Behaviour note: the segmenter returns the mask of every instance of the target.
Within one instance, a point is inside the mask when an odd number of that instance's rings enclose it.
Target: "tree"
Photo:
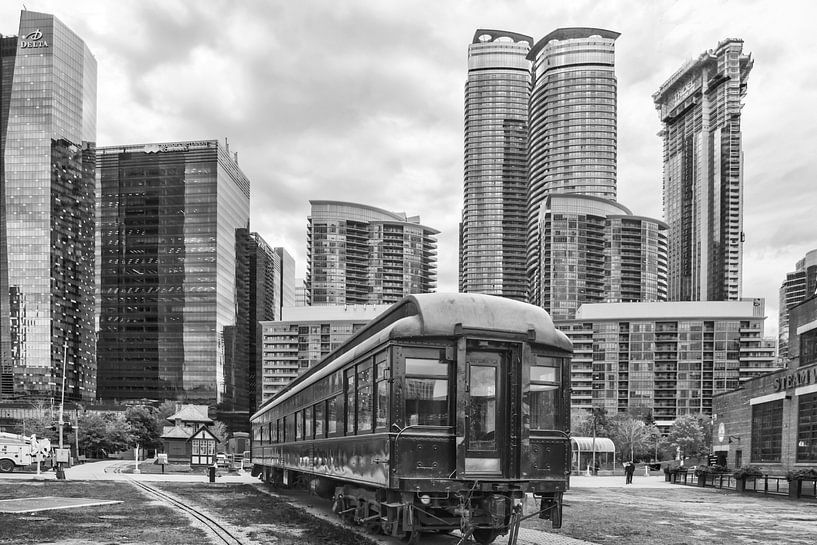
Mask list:
[[[222,446],[226,446],[227,439],[228,433],[228,428],[223,422],[216,420],[209,429],[216,437],[219,441]]]
[[[129,407],[125,412],[125,420],[130,425],[134,443],[146,449],[155,449],[159,447],[161,443],[160,439],[162,432],[162,427],[156,415],[156,411],[150,407],[138,405]]]
[[[109,453],[119,452],[128,448],[134,443],[131,427],[122,413],[94,413],[85,413],[80,417],[79,424],[78,439],[81,450],[95,457]]]
[[[33,415],[22,419],[19,426],[19,433],[30,437],[33,433],[39,439],[47,438],[54,445],[58,443],[59,432],[56,427],[56,418],[52,412],[50,405],[43,401],[39,400],[32,402]]]
[[[668,443],[674,448],[680,448],[681,456],[693,456],[708,453],[708,446],[705,442],[704,430],[703,429],[697,415],[688,414],[677,418],[675,422],[670,428],[667,437]]]
[[[628,414],[624,413],[617,415],[610,419],[611,429],[611,437],[617,449],[621,454],[622,459],[627,459],[629,453],[629,460],[633,461],[636,457],[636,453],[640,457],[649,452],[649,448],[651,444],[650,430],[643,421]]]

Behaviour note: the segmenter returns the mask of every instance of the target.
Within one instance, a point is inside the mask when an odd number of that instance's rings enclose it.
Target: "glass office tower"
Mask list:
[[[669,299],[675,301],[707,301],[738,300],[741,296],[743,244],[744,235],[742,214],[743,170],[742,136],[740,118],[747,86],[746,81],[753,65],[752,57],[742,53],[743,41],[738,39],[726,39],[713,50],[705,52],[683,66],[652,95],[663,126],[663,165],[664,219],[670,226],[669,249]]]
[[[100,190],[100,317],[98,343],[99,397],[107,399],[176,399],[218,405],[220,415],[246,415],[248,408],[249,338],[255,328],[250,329],[248,257],[249,182],[225,147],[213,140],[109,147],[98,149],[98,182]]]
[[[96,124],[96,61],[84,41],[52,15],[22,10],[18,36],[0,38],[0,233],[0,397],[23,395],[53,397],[60,396],[64,372],[66,399],[90,401],[96,397],[96,367],[94,347],[94,183]]]
[[[614,42],[620,33],[594,28],[562,28],[552,32],[537,42],[529,52],[528,59],[533,62],[533,78],[529,112],[527,227],[527,247],[526,270],[530,303],[541,304],[537,297],[541,290],[541,272],[539,268],[537,228],[540,207],[548,196],[555,193],[575,193],[616,200],[617,132],[617,84],[614,69]]]
[[[468,76],[465,88],[465,136],[464,203],[462,216],[460,250],[460,291],[497,295],[519,300],[526,299],[525,269],[526,211],[526,156],[528,104],[530,93],[530,62],[526,58],[532,44],[532,37],[504,31],[478,29],[468,49]]]

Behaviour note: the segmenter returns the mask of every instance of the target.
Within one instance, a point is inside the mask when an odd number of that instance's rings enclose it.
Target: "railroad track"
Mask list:
[[[231,545],[244,545],[242,539],[236,536],[217,521],[206,514],[183,502],[157,488],[147,484],[144,482],[129,478],[128,481],[137,488],[169,505],[178,509],[191,516],[199,522],[216,538],[216,542],[220,544]]]

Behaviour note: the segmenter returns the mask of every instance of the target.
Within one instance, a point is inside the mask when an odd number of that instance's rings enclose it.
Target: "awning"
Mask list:
[[[594,440],[592,437],[571,437],[571,447],[580,451],[593,451],[594,447],[596,452],[614,452],[616,451],[614,443],[611,439],[604,437],[599,437],[595,438],[595,448],[593,444]]]

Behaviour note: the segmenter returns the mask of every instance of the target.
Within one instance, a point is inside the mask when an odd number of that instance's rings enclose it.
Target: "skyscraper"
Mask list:
[[[572,320],[579,307],[584,303],[662,301],[666,300],[666,224],[657,220],[633,215],[626,207],[611,200],[587,195],[557,193],[548,196],[540,210],[539,232],[542,291],[538,298],[542,307],[548,310],[555,321]]]
[[[817,293],[817,248],[806,253],[805,257],[796,263],[795,271],[787,273],[786,279],[782,284],[779,291],[779,331],[778,335],[779,349],[779,355],[782,361],[786,362],[789,357],[789,312],[791,308],[799,304]]]
[[[55,397],[61,393],[64,378],[66,399],[90,401],[96,397],[96,365],[94,349],[94,183],[96,124],[96,61],[84,41],[52,15],[22,10],[18,37],[0,37],[0,397],[15,395]]]
[[[100,192],[101,286],[98,349],[100,399],[178,399],[217,405],[220,414],[247,416],[248,404],[249,341],[251,316],[248,308],[250,293],[247,252],[250,188],[248,180],[226,148],[213,140],[107,147],[98,149],[98,181]]]
[[[746,81],[753,65],[752,57],[742,52],[743,40],[727,39],[684,65],[664,83],[652,97],[662,122],[664,218],[669,226],[669,299],[675,301],[707,301],[738,300],[741,296],[743,241],[743,169],[741,113],[747,86]]]
[[[528,175],[526,275],[530,303],[541,304],[537,299],[541,289],[538,230],[540,207],[549,195],[557,193],[575,193],[615,200],[617,143],[616,131],[617,111],[616,107],[617,87],[614,65],[614,42],[620,33],[594,28],[562,28],[552,32],[536,43],[527,56],[533,63],[533,76],[529,110],[529,137],[527,155]]]
[[[367,205],[335,201],[315,201],[311,202],[311,214],[308,219],[307,252],[308,256],[307,287],[312,305],[391,304],[410,294],[433,292],[436,286],[436,238],[437,230],[421,225],[419,217],[408,217],[403,213],[390,212]]]
[[[465,141],[464,196],[460,250],[460,291],[497,295],[524,301],[526,294],[525,276],[526,152],[528,105],[530,93],[530,61],[526,58],[532,44],[532,38],[511,32],[479,29],[468,49],[468,77],[465,87]]]

